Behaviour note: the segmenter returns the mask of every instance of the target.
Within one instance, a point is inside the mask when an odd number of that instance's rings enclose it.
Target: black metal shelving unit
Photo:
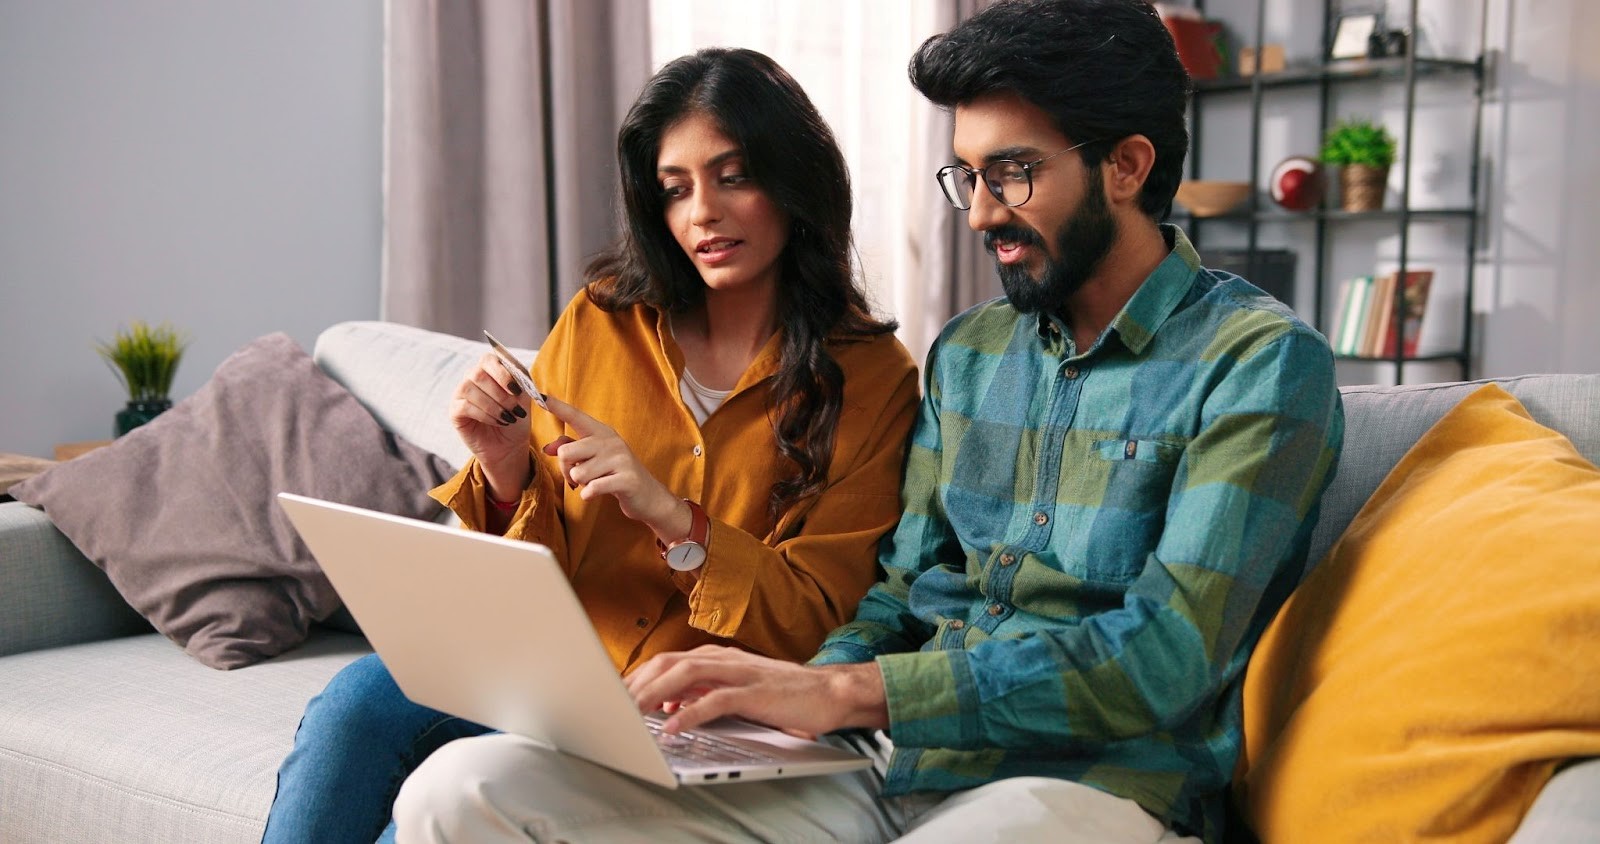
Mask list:
[[[1395,224],[1398,234],[1397,271],[1404,280],[1410,256],[1412,222],[1454,222],[1464,227],[1465,252],[1461,334],[1458,349],[1434,354],[1405,356],[1402,320],[1394,320],[1396,354],[1383,357],[1340,355],[1341,359],[1392,364],[1395,383],[1404,383],[1404,367],[1410,362],[1455,361],[1464,380],[1472,376],[1474,330],[1473,290],[1480,217],[1480,177],[1482,119],[1486,79],[1488,0],[1479,0],[1478,52],[1474,58],[1417,57],[1417,33],[1411,32],[1404,56],[1324,61],[1311,66],[1291,66],[1279,72],[1232,76],[1197,81],[1191,108],[1190,178],[1201,178],[1201,128],[1208,101],[1220,96],[1248,96],[1250,101],[1248,171],[1251,188],[1243,208],[1217,216],[1195,217],[1174,209],[1174,218],[1185,225],[1203,255],[1202,232],[1213,221],[1243,225],[1251,275],[1259,268],[1261,229],[1266,226],[1308,225],[1314,227],[1313,297],[1309,307],[1299,306],[1304,319],[1326,333],[1337,316],[1323,313],[1329,285],[1329,251],[1333,230],[1354,222]],[[1269,92],[1315,90],[1320,116],[1317,138],[1321,138],[1334,121],[1334,88],[1352,85],[1402,85],[1404,93],[1404,124],[1398,133],[1397,166],[1402,180],[1397,207],[1367,212],[1348,212],[1326,206],[1299,213],[1261,206],[1262,115]],[[1429,77],[1468,76],[1471,80],[1472,129],[1468,203],[1465,207],[1413,208],[1411,191],[1418,81]],[[1326,57],[1340,13],[1339,0],[1323,0],[1322,54]],[[1257,58],[1263,54],[1267,0],[1257,0],[1254,20],[1248,22]],[[1402,308],[1405,284],[1396,284],[1392,308]],[[1406,0],[1411,27],[1417,20],[1418,0]],[[1204,14],[1205,0],[1194,0],[1193,6]],[[1247,29],[1229,21],[1241,35]]]

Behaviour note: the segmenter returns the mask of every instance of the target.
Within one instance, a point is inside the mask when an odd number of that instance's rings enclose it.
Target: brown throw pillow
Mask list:
[[[305,640],[310,623],[329,618],[342,604],[275,500],[277,492],[286,491],[426,520],[440,509],[426,492],[452,473],[446,462],[384,430],[347,390],[327,376],[293,340],[282,333],[259,338],[229,357],[197,393],[109,446],[60,464],[10,489],[14,498],[43,508],[52,521],[88,558],[103,568],[124,598],[159,630],[204,664],[221,670],[242,667],[283,652]]]

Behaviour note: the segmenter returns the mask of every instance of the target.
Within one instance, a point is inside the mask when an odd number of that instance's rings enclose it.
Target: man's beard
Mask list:
[[[1081,206],[1056,232],[1054,258],[1043,248],[1044,242],[1038,231],[1019,225],[1004,225],[985,232],[984,246],[991,255],[996,255],[996,241],[1026,245],[1041,253],[1043,264],[1040,279],[1031,275],[1025,261],[1012,264],[997,264],[1001,284],[1010,304],[1023,313],[1060,312],[1070,297],[1081,288],[1094,273],[1110,250],[1117,234],[1116,222],[1110,212],[1101,181],[1091,176],[1087,180],[1088,188]]]

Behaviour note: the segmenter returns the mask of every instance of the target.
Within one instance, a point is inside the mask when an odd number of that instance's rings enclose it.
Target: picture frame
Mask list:
[[[1382,35],[1382,24],[1381,15],[1376,12],[1357,12],[1343,14],[1338,18],[1333,37],[1329,44],[1328,59],[1333,60],[1364,58],[1369,56],[1371,39],[1376,35]]]

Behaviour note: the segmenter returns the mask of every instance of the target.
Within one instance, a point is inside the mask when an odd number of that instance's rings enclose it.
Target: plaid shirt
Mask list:
[[[1016,775],[1071,779],[1135,801],[1171,826],[1215,840],[1221,833],[1223,794],[1240,748],[1242,674],[1254,643],[1300,577],[1322,492],[1334,473],[1344,421],[1328,343],[1277,302],[1232,274],[1205,270],[1181,230],[1162,227],[1173,249],[1086,353],[1078,354],[1058,319],[1022,315],[1002,299],[983,304],[950,321],[931,352],[902,488],[904,517],[879,551],[884,576],[861,603],[854,621],[831,634],[814,663],[878,661],[883,674],[895,748],[883,793],[957,790]]]

